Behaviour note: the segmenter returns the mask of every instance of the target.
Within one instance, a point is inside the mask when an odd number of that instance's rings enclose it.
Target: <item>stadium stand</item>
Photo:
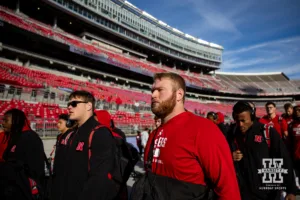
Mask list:
[[[300,83],[296,81],[289,81],[288,77],[287,77],[282,73],[251,73],[253,74],[248,73],[244,74],[240,73],[228,73],[216,72],[217,76],[224,82],[230,83],[241,90],[248,93],[257,93],[261,95],[266,94],[264,95],[285,94],[295,94],[300,92],[299,87],[296,86]]]
[[[33,89],[52,87],[58,89],[62,87],[72,90],[87,90],[93,93],[98,100],[104,100],[109,103],[113,102],[124,105],[132,105],[138,102],[144,102],[149,108],[150,99],[150,95],[142,92],[133,92],[132,90],[128,90],[115,87],[108,86],[104,83],[93,83],[86,81],[82,81],[64,76],[57,76],[54,70],[40,71],[36,69],[32,69],[16,64],[11,63],[7,61],[0,61],[0,71],[6,75],[2,77],[0,82],[11,85],[15,87],[21,86],[23,88],[22,92],[31,94]],[[186,108],[189,110],[202,115],[209,111],[220,111],[227,115],[230,115],[232,103],[225,103],[221,104],[215,103],[205,103],[190,99],[188,99],[186,103]],[[38,109],[31,110],[30,114],[34,114],[36,117],[47,118],[57,118],[58,115],[67,111],[63,109],[60,109],[57,104],[50,105],[46,104],[39,104]],[[13,100],[9,105],[18,107],[22,107],[21,105],[25,101],[21,101],[16,104]],[[48,111],[47,106],[54,107],[57,109],[54,113]],[[54,94],[60,100],[61,96],[65,94],[61,91]],[[66,100],[63,97],[63,101],[58,101],[65,104]],[[44,105],[46,109],[39,108]],[[24,108],[26,112],[28,112],[28,110]],[[23,100],[25,97],[23,94]],[[6,96],[11,97],[7,94]],[[119,96],[119,103],[118,99]]]
[[[195,88],[187,95],[186,108],[190,111],[203,116],[210,111],[221,112],[228,116],[226,119],[230,120],[232,105],[238,100],[245,97],[234,98],[234,95],[252,95],[251,98],[263,96],[263,100],[256,99],[257,102],[265,102],[270,95],[288,98],[277,99],[280,107],[287,101],[293,101],[292,95],[300,94],[300,81],[291,81],[282,73],[248,74],[224,73],[220,72],[202,73],[193,71],[188,68],[177,68],[162,64],[158,64],[132,55],[140,53],[129,49],[134,54],[124,53],[121,49],[127,48],[116,44],[109,45],[109,41],[104,39],[105,43],[96,42],[85,37],[81,38],[56,26],[51,26],[26,15],[19,10],[15,11],[0,5],[0,20],[24,31],[36,34],[45,38],[68,46],[71,52],[86,56],[97,57],[97,61],[113,67],[152,77],[156,72],[173,72],[181,75],[186,80],[188,88]],[[81,77],[75,74],[47,69],[43,66],[12,61],[4,59],[0,59],[0,97],[2,93],[0,117],[10,107],[22,108],[27,114],[31,116],[30,120],[36,124],[37,129],[51,130],[56,128],[52,125],[60,113],[67,113],[66,107],[67,97],[70,91],[79,90],[87,90],[94,94],[98,101],[97,108],[110,110],[117,125],[122,126],[129,126],[136,125],[141,127],[153,125],[153,117],[150,113],[150,102],[151,98],[149,89],[141,88],[135,90],[129,87],[125,87],[116,82],[104,80]],[[260,117],[265,113],[264,103],[257,103],[257,113]],[[213,95],[209,93],[201,94],[201,91],[215,91]],[[143,81],[141,85],[151,86]],[[5,42],[1,47],[6,48]],[[227,94],[233,94],[227,98]],[[118,80],[117,75],[114,80]]]
[[[292,82],[290,82],[286,76],[281,73],[257,74],[232,74],[216,72],[216,76],[207,75],[174,69],[166,66],[153,64],[147,61],[138,59],[132,56],[113,51],[109,48],[105,49],[103,47],[99,48],[95,45],[92,45],[92,41],[89,42],[59,29],[55,29],[50,26],[37,21],[25,16],[21,13],[17,13],[4,7],[0,7],[0,19],[1,19],[14,25],[32,32],[75,47],[84,51],[103,57],[107,63],[113,65],[151,76],[155,73],[169,71],[177,73],[183,76],[189,85],[194,85],[201,88],[211,89],[226,93],[236,93],[264,95],[283,94],[293,94],[300,93],[300,89]]]
[[[161,72],[170,71],[181,74],[185,78],[188,83],[204,88],[214,89],[219,90],[224,90],[226,89],[220,81],[216,81],[214,77],[207,75],[185,72],[181,70],[172,69],[172,68],[164,66],[158,66],[154,64],[149,62],[136,59],[127,55],[126,58],[123,54],[119,54],[108,49],[104,50],[96,47],[91,44],[65,32],[61,31],[57,29],[54,30],[48,25],[43,24],[26,17],[23,15],[19,17],[20,13],[16,13],[3,7],[0,7],[0,18],[10,23],[19,27],[27,30],[53,39],[57,41],[73,45],[78,48],[82,49],[90,53],[100,54],[100,55],[107,59],[107,63],[121,67],[131,70],[140,72],[149,75],[153,75],[154,73]]]

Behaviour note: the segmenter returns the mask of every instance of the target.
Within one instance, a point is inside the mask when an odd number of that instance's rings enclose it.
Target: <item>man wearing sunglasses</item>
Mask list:
[[[114,162],[114,155],[115,149],[114,140],[108,128],[102,127],[96,130],[91,141],[91,156],[89,159],[89,138],[90,134],[95,127],[99,125],[99,122],[95,120],[93,114],[95,107],[95,98],[89,92],[83,91],[76,91],[70,94],[68,106],[69,115],[69,119],[77,121],[78,127],[75,129],[71,138],[68,142],[68,149],[66,152],[64,167],[67,169],[62,180],[63,182],[59,192],[59,199],[70,200],[76,199],[81,200],[87,199],[92,200],[107,200],[115,198],[116,190],[116,183],[112,180],[111,171],[113,170]]]

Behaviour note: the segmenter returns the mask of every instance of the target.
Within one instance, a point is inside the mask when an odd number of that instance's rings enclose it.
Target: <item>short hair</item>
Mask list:
[[[31,128],[28,120],[26,117],[25,113],[21,110],[14,108],[5,112],[4,115],[11,115],[12,120],[11,131],[8,141],[7,147],[2,157],[6,159],[10,150],[13,146],[14,144],[15,146],[21,137],[23,130],[23,129],[26,125],[31,131]],[[8,136],[7,134],[6,136]]]
[[[69,99],[74,98],[81,98],[86,102],[92,103],[92,109],[94,112],[95,108],[95,99],[94,97],[90,92],[82,90],[78,90],[80,91],[76,91],[72,92],[69,96]]]
[[[246,111],[250,113],[250,117],[253,112],[253,108],[249,105],[249,103],[245,101],[238,101],[233,107],[233,119],[235,115],[238,114],[239,114]]]
[[[274,105],[272,106],[276,107],[276,104],[274,102],[270,101],[269,101],[265,104],[265,108],[266,107],[270,105]]]
[[[290,108],[294,109],[293,108],[293,105],[291,103],[287,103],[285,104],[284,105],[284,109],[287,110]]]
[[[162,73],[156,73],[153,78],[154,81],[158,79],[159,80],[164,79],[162,78],[167,78],[171,80],[175,83],[175,87],[173,87],[174,90],[183,89],[184,93],[183,98],[183,103],[185,100],[186,88],[186,84],[184,79],[180,75],[170,72],[166,72]]]
[[[69,117],[67,114],[60,114],[58,118],[58,119],[62,119],[63,120],[68,121]]]
[[[214,112],[211,111],[207,113],[207,118],[210,116],[212,116],[214,120],[217,120],[218,118],[217,114]]]

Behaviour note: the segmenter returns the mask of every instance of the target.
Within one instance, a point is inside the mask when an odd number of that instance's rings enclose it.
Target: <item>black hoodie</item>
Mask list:
[[[2,199],[2,192],[6,190],[4,200],[5,198],[18,199],[26,199],[31,198],[31,191],[29,183],[29,178],[35,181],[39,187],[42,187],[44,177],[45,157],[43,145],[42,141],[38,135],[33,131],[28,128],[27,130],[23,131],[21,135],[16,144],[12,144],[7,148],[3,158],[6,161],[0,164],[0,199]],[[39,188],[39,192],[43,192],[43,188]],[[13,194],[7,194],[7,191],[11,191]]]
[[[76,129],[75,128],[72,138],[68,142],[68,147],[65,156],[64,166],[66,170],[63,179],[63,184],[61,188],[58,188],[59,200],[83,200],[87,199],[92,200],[109,200],[114,198],[117,193],[117,188],[115,182],[111,178],[110,174],[114,166],[114,157],[116,148],[114,139],[110,131],[105,127],[100,128],[94,133],[91,146],[91,152],[92,152],[90,160],[88,158],[88,142],[90,133],[99,124],[92,115],[83,125]],[[88,165],[90,162],[90,172],[88,169]]]
[[[69,129],[63,134],[58,135],[55,148],[55,155],[54,159],[53,172],[51,186],[51,200],[54,200],[59,199],[60,188],[62,188],[64,183],[64,178],[65,170],[67,170],[65,167],[65,163],[66,155],[68,148],[68,142],[72,137],[73,130]]]
[[[289,194],[295,194],[297,190],[295,183],[295,179],[293,171],[292,161],[286,148],[284,144],[276,130],[270,127],[269,131],[270,137],[270,147],[268,147],[268,144],[264,135],[264,125],[256,121],[255,120],[253,124],[244,135],[237,129],[230,142],[232,151],[239,149],[243,153],[243,158],[239,161],[235,161],[236,170],[238,174],[240,187],[243,200],[247,199],[268,200],[274,200],[278,198],[279,190],[271,191],[262,189],[266,186],[262,181],[263,175],[257,172],[265,167],[263,167],[262,159],[267,158],[283,158],[283,164],[282,168],[288,170],[288,175],[282,174],[284,183],[280,186],[286,187],[286,192]]]

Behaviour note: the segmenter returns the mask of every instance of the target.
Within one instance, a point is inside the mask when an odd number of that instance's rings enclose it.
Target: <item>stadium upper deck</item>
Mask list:
[[[219,72],[215,72],[217,78],[221,80],[221,82],[225,84],[230,90],[234,90],[237,92],[242,92],[250,94],[263,95],[281,95],[300,94],[300,86],[298,81],[290,81],[288,77],[284,73],[280,72],[262,73],[233,73]]]
[[[51,23],[47,22],[47,24],[38,21],[23,14],[23,10],[31,16],[32,12],[28,13],[28,7],[32,7],[30,4],[27,8],[21,0],[21,9],[18,13],[0,6],[0,17],[3,21],[3,36],[1,40],[3,43],[2,47],[5,51],[10,49],[11,45],[20,48],[26,52],[43,52],[44,56],[49,56],[54,58],[58,57],[62,60],[67,60],[71,63],[78,64],[93,68],[94,66],[86,65],[86,61],[91,62],[84,57],[89,57],[97,61],[97,70],[99,65],[106,63],[109,65],[98,70],[118,69],[123,69],[150,77],[157,72],[170,71],[181,74],[185,79],[189,88],[195,89],[190,91],[200,96],[206,97],[210,97],[214,95],[228,97],[229,98],[242,95],[263,96],[271,95],[278,96],[295,95],[300,93],[299,83],[290,81],[286,76],[281,73],[275,74],[232,74],[216,73],[216,75],[207,75],[193,72],[192,67],[187,70],[187,66],[182,66],[182,68],[173,68],[163,65],[154,63],[144,59],[140,59],[134,56],[128,55],[121,50],[119,43],[114,44],[117,48],[112,47],[111,43],[105,46],[93,43],[93,40],[78,38],[71,30],[71,35],[63,22],[63,17],[58,20],[51,27]],[[39,46],[33,45],[31,39],[26,45],[24,40],[18,41],[16,37],[20,37],[21,32],[11,29],[7,26],[6,22],[34,34],[26,35],[27,38],[31,38],[37,39],[37,34],[44,37],[37,42]],[[49,44],[54,44],[54,41],[67,45],[68,50],[66,48],[60,49],[55,47],[51,50]],[[69,51],[81,55],[81,57],[70,54],[66,55]],[[147,83],[149,79],[142,77],[140,81]],[[54,50],[58,53],[51,56],[48,54]],[[54,13],[49,17],[58,16],[62,13]],[[114,74],[125,73],[120,71]],[[48,43],[40,43],[49,40]],[[45,8],[41,7],[44,13]],[[104,58],[99,61],[99,57]],[[60,26],[55,27],[56,23]],[[46,48],[50,50],[45,52]],[[126,79],[129,74],[126,73]],[[34,9],[38,10],[39,6]],[[4,32],[6,32],[7,37],[5,36]],[[38,48],[31,49],[35,46]],[[76,23],[76,27],[80,25]],[[12,39],[12,35],[16,36]],[[206,89],[208,92],[202,91]],[[47,9],[49,6],[46,3]],[[136,80],[136,76],[133,78]]]
[[[213,70],[218,68],[222,61],[222,55],[223,47],[194,37],[184,33],[176,29],[157,19],[146,12],[139,9],[127,1],[119,0],[75,0],[71,1],[61,0],[45,0],[43,1],[69,14],[93,24],[99,28],[108,32],[124,38],[130,41],[153,50],[161,54],[174,58],[192,63],[197,66],[203,66],[211,68]]]

